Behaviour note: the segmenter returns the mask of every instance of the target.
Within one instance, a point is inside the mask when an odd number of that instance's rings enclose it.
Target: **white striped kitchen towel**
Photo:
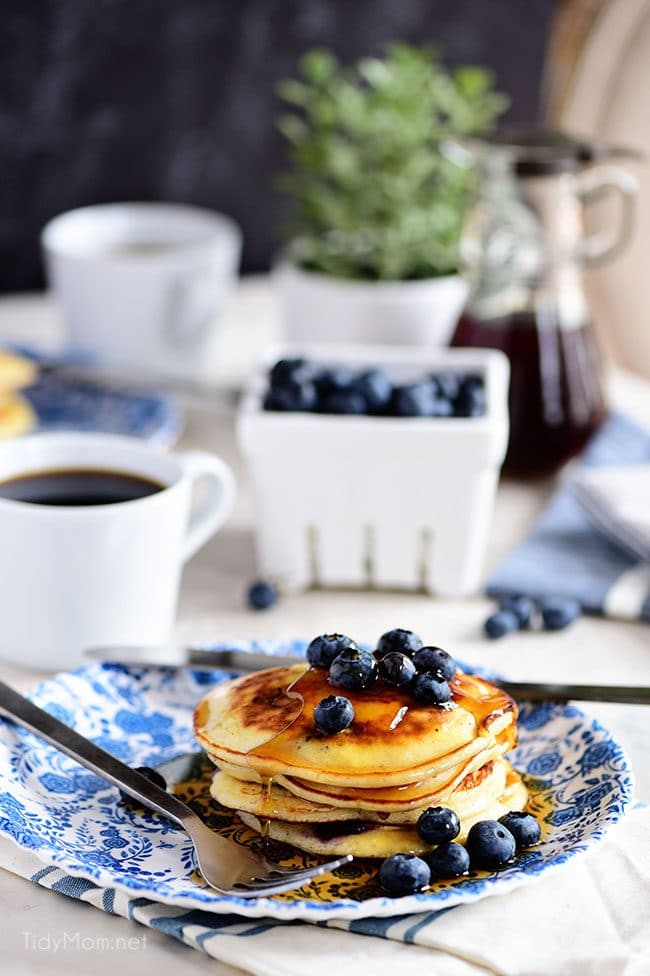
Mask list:
[[[257,976],[351,976],[393,976],[403,970],[411,976],[483,976],[494,974],[513,976],[641,976],[650,972],[650,808],[638,807],[613,828],[598,848],[513,892],[439,912],[391,918],[309,924],[245,918],[166,906],[142,897],[135,898],[67,874],[53,866],[43,866],[33,855],[6,841],[0,842],[0,866],[51,890],[137,922],[168,935],[219,960]]]

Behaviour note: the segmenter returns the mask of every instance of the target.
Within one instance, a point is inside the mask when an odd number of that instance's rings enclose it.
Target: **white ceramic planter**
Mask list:
[[[467,285],[459,275],[453,275],[422,281],[368,282],[339,279],[322,274],[306,272],[287,262],[280,262],[274,273],[281,299],[287,341],[294,343],[366,343],[436,347],[448,344],[466,298]]]
[[[508,438],[507,398],[509,369],[507,358],[498,351],[459,349],[420,352],[384,347],[300,347],[300,352],[319,362],[385,366],[397,382],[413,379],[433,370],[458,370],[484,374],[488,408],[481,418],[385,418],[266,412],[261,408],[268,366],[282,356],[296,354],[296,348],[275,349],[252,379],[241,407],[238,424],[239,443],[246,459],[256,501],[259,571],[291,592],[314,585],[418,589],[438,594],[459,595],[474,592],[479,586],[499,472]]]

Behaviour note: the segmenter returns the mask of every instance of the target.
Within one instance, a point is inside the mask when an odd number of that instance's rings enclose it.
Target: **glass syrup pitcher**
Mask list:
[[[637,182],[629,172],[604,161],[615,156],[634,154],[624,150],[587,143],[556,132],[511,130],[484,140],[455,145],[477,166],[479,182],[477,197],[467,217],[461,240],[461,268],[470,286],[467,304],[454,334],[451,345],[500,348],[508,355],[511,366],[510,395],[510,438],[503,472],[520,477],[550,474],[581,450],[606,416],[597,347],[582,281],[582,268],[600,263],[618,253],[628,241],[634,217]],[[583,224],[584,209],[588,203],[613,192],[622,201],[619,227],[587,237]]]

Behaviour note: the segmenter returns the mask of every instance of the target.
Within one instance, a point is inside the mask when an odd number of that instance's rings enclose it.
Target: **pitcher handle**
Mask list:
[[[616,166],[601,166],[584,171],[578,178],[578,194],[584,207],[611,193],[615,193],[621,201],[620,223],[616,230],[603,231],[585,238],[581,248],[581,259],[588,265],[600,264],[622,252],[630,239],[634,228],[636,212],[636,202],[639,188],[637,179],[629,172]]]

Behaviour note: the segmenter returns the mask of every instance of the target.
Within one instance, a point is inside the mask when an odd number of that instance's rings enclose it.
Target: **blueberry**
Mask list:
[[[422,672],[417,674],[412,684],[411,689],[413,695],[417,700],[423,704],[440,705],[451,701],[452,697],[451,690],[448,683],[440,678],[437,674],[433,674],[429,672]]]
[[[462,374],[451,372],[432,374],[431,379],[435,387],[443,396],[452,401],[456,399],[460,391],[463,380]]]
[[[374,413],[382,413],[389,403],[392,395],[392,383],[388,376],[381,369],[371,369],[359,374],[352,384],[352,388],[363,396],[370,411]]]
[[[579,602],[570,598],[558,597],[549,597],[540,602],[540,607],[544,628],[552,631],[564,629],[576,619],[581,613],[581,607]]]
[[[319,412],[327,414],[360,415],[368,414],[368,404],[364,396],[359,392],[353,389],[344,389],[342,390],[335,390],[325,395],[319,402]]]
[[[348,648],[340,653],[331,664],[329,679],[331,684],[345,688],[351,691],[361,691],[367,688],[374,682],[377,672],[377,663],[374,657],[367,651],[356,648]]]
[[[379,675],[388,683],[403,688],[409,687],[416,673],[416,667],[412,660],[404,654],[397,652],[391,652],[379,660]]]
[[[458,816],[452,809],[441,806],[427,808],[421,813],[417,822],[417,831],[419,835],[426,843],[434,845],[448,843],[458,836],[460,829],[460,821]]]
[[[432,878],[438,878],[442,879],[460,877],[468,872],[470,865],[470,857],[465,847],[460,844],[451,842],[442,844],[426,855],[426,859],[431,870]]]
[[[502,637],[519,629],[519,622],[517,617],[513,611],[504,609],[496,612],[487,618],[484,624],[484,633],[491,639],[497,639]]]
[[[423,643],[421,638],[412,631],[403,629],[397,628],[383,634],[379,639],[375,654],[380,658],[389,653],[398,652],[413,658],[414,653],[421,648]]]
[[[531,620],[535,610],[535,605],[532,599],[524,595],[519,595],[502,599],[499,605],[501,610],[508,610],[516,615],[520,629],[526,629],[530,626]]]
[[[442,395],[433,398],[431,410],[429,415],[432,417],[450,417],[454,415],[454,406],[450,400]]]
[[[277,603],[279,596],[277,589],[273,584],[263,581],[257,581],[250,586],[247,595],[247,601],[250,608],[257,610],[264,610],[269,608]]]
[[[427,646],[421,648],[414,654],[413,659],[418,671],[425,671],[437,674],[445,681],[450,681],[454,676],[456,669],[456,664],[453,658],[445,651],[441,648],[433,646]]]
[[[146,777],[150,782],[164,790],[166,790],[167,786],[165,778],[156,770],[147,766],[135,767],[135,771]],[[125,802],[137,804],[137,800],[121,790],[120,791],[121,799]]]
[[[463,380],[460,390],[455,399],[454,403],[456,416],[465,417],[473,417],[485,415],[486,403],[486,397],[484,384],[482,378],[477,376],[469,376]]]
[[[312,666],[328,669],[336,657],[343,651],[351,649],[356,650],[356,644],[351,638],[342,634],[329,634],[315,637],[308,646],[306,653],[307,659]]]
[[[355,378],[355,374],[352,369],[346,366],[341,365],[318,370],[314,376],[314,383],[319,395],[322,397],[335,391],[345,390],[350,388]]]
[[[354,719],[354,709],[352,703],[346,697],[330,695],[319,702],[314,709],[314,721],[319,732],[329,735],[338,733],[349,727]]]
[[[498,819],[500,823],[508,829],[515,839],[516,847],[518,851],[532,846],[538,843],[541,837],[541,829],[539,824],[535,817],[528,813],[515,811],[511,811]]]
[[[469,831],[466,844],[472,867],[491,869],[502,867],[513,860],[516,848],[515,838],[509,830],[499,822],[492,820],[484,820],[474,824]]]
[[[379,880],[385,891],[394,896],[401,896],[416,893],[430,884],[431,873],[428,864],[421,858],[411,853],[407,854],[396,854],[383,861],[379,873]]]
[[[263,403],[264,409],[268,411],[307,412],[313,411],[316,407],[317,401],[317,395],[315,385],[307,380],[302,381],[290,377],[283,386],[272,389],[266,394]]]
[[[420,380],[420,381],[396,388],[391,401],[392,413],[400,417],[427,417],[432,416],[436,394],[435,388],[430,380]]]
[[[295,380],[299,382],[311,378],[312,370],[308,361],[304,358],[280,359],[271,369],[269,373],[269,380],[271,388],[275,389],[283,387],[289,382]]]

